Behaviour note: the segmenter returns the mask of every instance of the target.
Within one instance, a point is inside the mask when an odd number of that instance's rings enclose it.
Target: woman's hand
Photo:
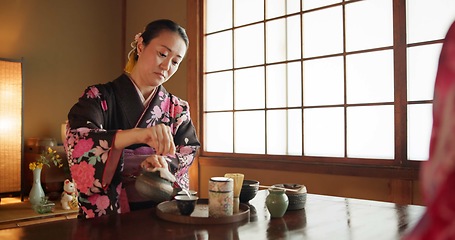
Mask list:
[[[174,155],[175,153],[175,145],[173,141],[173,137],[171,132],[170,127],[163,124],[159,124],[143,130],[146,130],[144,142],[155,149],[157,155],[167,155],[169,154]]]
[[[157,155],[152,155],[148,157],[141,163],[141,168],[147,171],[153,171],[153,169],[158,168],[164,168],[168,169],[168,165],[167,160],[165,157]]]
[[[159,124],[148,128],[136,128],[117,132],[114,142],[114,149],[122,149],[133,144],[138,144],[142,143],[146,144],[155,149],[157,155],[165,156],[166,155],[175,155],[175,145],[173,141],[173,136],[171,132],[170,127],[163,124]]]

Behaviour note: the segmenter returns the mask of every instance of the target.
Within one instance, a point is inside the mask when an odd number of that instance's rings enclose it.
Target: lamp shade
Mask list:
[[[22,60],[9,60],[0,58],[0,180],[0,193],[21,192],[21,170],[23,142],[22,118],[23,114],[23,90],[22,67]]]

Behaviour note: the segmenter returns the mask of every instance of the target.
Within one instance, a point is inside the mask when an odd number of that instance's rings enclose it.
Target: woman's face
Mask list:
[[[134,70],[138,75],[138,79],[134,79],[139,81],[138,85],[156,87],[167,81],[177,70],[186,52],[187,48],[184,41],[178,33],[164,30],[157,37],[151,40],[147,46],[144,45],[142,37],[138,39],[138,53],[139,57]]]

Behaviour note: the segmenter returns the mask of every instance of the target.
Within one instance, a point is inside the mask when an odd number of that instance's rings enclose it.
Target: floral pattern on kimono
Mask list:
[[[77,187],[79,194],[80,216],[84,218],[91,218],[109,214],[122,213],[119,197],[122,189],[122,179],[123,161],[122,152],[112,149],[117,131],[136,127],[147,128],[161,123],[170,126],[176,148],[175,157],[168,156],[174,163],[170,170],[178,180],[174,183],[174,187],[188,188],[189,184],[188,170],[200,145],[190,118],[189,106],[187,102],[167,92],[163,86],[157,87],[157,92],[148,105],[144,108],[133,84],[129,78],[124,74],[112,82],[88,87],[77,103],[73,106],[68,115],[67,134],[65,144],[71,175]],[[129,147],[133,149],[144,145],[137,144]]]

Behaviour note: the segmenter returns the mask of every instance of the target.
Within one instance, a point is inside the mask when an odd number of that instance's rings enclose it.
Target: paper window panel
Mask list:
[[[265,154],[265,111],[242,111],[234,113],[234,152],[237,153]]]
[[[455,1],[451,0],[433,0],[430,2],[426,0],[406,0],[407,26],[407,43],[414,43],[442,39],[444,38],[450,26],[454,19],[455,13]]]
[[[233,117],[232,112],[222,112],[220,113],[207,113],[205,117],[205,136],[206,140],[205,149],[207,151],[218,152],[224,152],[233,153]]]
[[[347,156],[353,158],[373,158],[387,159],[391,160],[394,159],[394,107],[391,105],[387,105],[383,106],[372,106],[350,107],[347,108]]]
[[[440,52],[441,52],[442,44],[434,44],[421,46],[411,47],[407,49],[407,73],[408,89],[407,93],[408,101],[429,100],[433,100],[434,91],[434,87],[438,65]]]
[[[429,156],[429,149],[433,118],[432,117],[432,104],[413,104],[408,106],[408,160],[417,160],[419,161],[428,160]]]
[[[336,108],[310,108],[304,110],[304,155],[307,156],[344,157],[344,110],[340,107]]]

